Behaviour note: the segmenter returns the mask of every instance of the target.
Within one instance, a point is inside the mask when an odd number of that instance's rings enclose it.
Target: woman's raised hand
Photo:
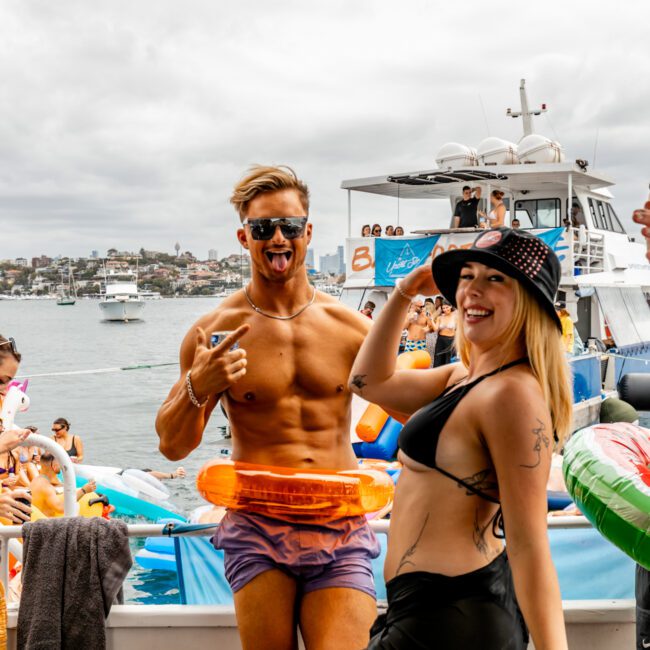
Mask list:
[[[430,260],[425,263],[425,264],[412,270],[409,274],[400,281],[400,287],[404,292],[413,296],[420,294],[426,296],[438,295],[439,291],[433,279]]]

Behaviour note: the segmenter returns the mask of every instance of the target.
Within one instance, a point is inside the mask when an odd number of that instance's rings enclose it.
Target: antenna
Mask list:
[[[593,164],[594,169],[596,165],[596,160],[597,150],[599,135],[599,127],[597,127],[596,135],[595,140],[594,146],[593,163]]]
[[[490,130],[488,121],[482,98],[482,97],[479,93],[479,100],[485,122],[488,138],[490,135]]]
[[[521,111],[514,111],[510,108],[507,109],[506,114],[514,118],[522,117],[524,136],[530,135],[533,133],[532,126],[532,115],[538,116],[547,111],[547,106],[544,102],[539,109],[529,110],[528,101],[525,85],[525,79],[521,79],[520,84],[520,91]]]

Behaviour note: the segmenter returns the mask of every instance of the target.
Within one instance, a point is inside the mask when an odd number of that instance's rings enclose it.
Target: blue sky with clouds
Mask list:
[[[227,200],[232,186],[251,163],[284,163],[293,166],[311,186],[316,255],[333,251],[346,235],[347,198],[339,183],[344,179],[432,168],[439,146],[453,140],[476,146],[488,133],[517,141],[521,124],[504,116],[507,106],[517,107],[519,78],[526,77],[531,103],[547,102],[551,110],[536,123],[536,131],[560,140],[569,158],[593,158],[597,138],[596,168],[616,180],[615,206],[624,219],[646,198],[650,176],[650,56],[647,2],[550,2],[542,4],[499,2],[441,3],[421,0],[292,2],[173,0],[110,1],[9,1],[0,8],[3,37],[0,42],[0,258],[48,254],[83,255],[109,248],[172,250],[176,241],[202,258],[214,247],[223,255],[240,250],[233,234],[238,221]],[[369,197],[355,200],[355,229],[363,223],[395,221],[395,202]],[[446,223],[446,207],[429,213],[403,207],[402,224],[410,219],[413,227],[433,226],[436,213]]]

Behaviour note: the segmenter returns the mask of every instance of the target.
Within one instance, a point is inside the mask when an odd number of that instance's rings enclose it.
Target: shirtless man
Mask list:
[[[41,474],[31,482],[32,505],[39,509],[46,517],[62,516],[64,512],[64,497],[62,491],[63,485],[58,478],[60,467],[59,463],[50,452],[41,455]],[[94,491],[97,486],[92,478],[76,491],[77,501],[87,494]]]
[[[405,341],[405,351],[426,350],[426,333],[433,330],[433,324],[430,317],[425,310],[422,298],[418,297],[411,304],[405,320],[404,327],[407,331],[407,335]]]
[[[221,398],[231,424],[234,460],[283,467],[352,469],[358,466],[349,440],[351,395],[346,384],[354,360],[371,322],[326,294],[316,291],[308,282],[304,261],[311,236],[308,189],[289,168],[255,167],[236,187],[231,201],[240,214],[239,243],[251,253],[251,282],[197,322],[187,334],[180,348],[181,375],[158,413],[156,424],[162,453],[171,460],[182,459],[198,446],[211,413]],[[232,586],[240,635],[244,649],[295,649],[297,624],[308,649],[365,649],[376,610],[370,561],[380,553],[378,543],[364,518],[351,518],[324,525],[296,524],[242,511],[228,511],[214,537],[214,545],[225,550],[226,576]],[[212,350],[208,344],[211,331],[235,330]]]

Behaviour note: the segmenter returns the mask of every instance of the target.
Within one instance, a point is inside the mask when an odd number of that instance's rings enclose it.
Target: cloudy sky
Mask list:
[[[569,159],[586,158],[617,182],[615,206],[624,219],[646,198],[650,176],[650,39],[647,32],[650,9],[646,0],[613,3],[575,1],[546,3],[322,0],[318,1],[113,0],[109,2],[8,0],[0,11],[0,259],[46,254],[87,255],[92,250],[149,248],[171,252],[176,241],[202,258],[214,247],[223,255],[240,250],[233,234],[237,221],[227,199],[234,183],[251,163],[290,163],[311,186],[316,254],[330,253],[346,234],[347,198],[339,183],[344,179],[435,167],[435,153],[444,142],[459,141],[476,146],[488,133],[517,141],[521,124],[505,116],[506,107],[517,107],[519,78],[526,77],[531,104],[548,103],[551,111],[536,122],[536,131],[562,141]],[[361,196],[353,202],[355,230],[365,222],[395,223],[395,200]],[[431,227],[431,215],[402,203],[402,224]]]

